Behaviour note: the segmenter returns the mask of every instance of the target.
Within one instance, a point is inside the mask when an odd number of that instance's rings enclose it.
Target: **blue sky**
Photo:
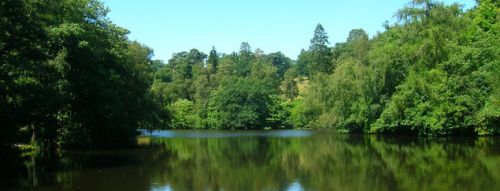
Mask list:
[[[140,42],[154,49],[155,59],[161,59],[167,61],[173,53],[197,48],[207,54],[214,45],[219,53],[229,53],[239,50],[240,42],[248,42],[253,49],[260,48],[266,53],[270,53],[280,51],[292,59],[296,59],[301,50],[309,47],[315,26],[319,23],[323,25],[329,36],[332,43],[345,41],[350,30],[356,28],[362,28],[372,36],[379,31],[383,31],[382,23],[387,20],[391,21],[396,11],[408,3],[408,0],[351,0],[347,1],[329,0],[191,0],[104,0],[105,5],[109,7],[111,11],[107,16],[116,24],[130,30],[129,38]],[[468,8],[475,6],[474,0],[447,0],[443,2],[449,3],[458,2]]]

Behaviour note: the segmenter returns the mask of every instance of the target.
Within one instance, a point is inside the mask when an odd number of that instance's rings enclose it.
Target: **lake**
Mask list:
[[[209,190],[242,191],[265,190],[290,191],[313,190],[324,191],[339,190],[343,191],[384,190],[500,190],[500,137],[478,137],[422,138],[394,136],[348,135],[322,131],[297,130],[249,131],[204,131],[182,130],[180,131],[160,131],[146,132],[137,138],[137,146],[128,149],[106,150],[87,152],[68,151],[58,156],[49,156],[34,158],[26,157],[22,161],[13,156],[2,156],[0,190],[139,190],[166,191]],[[58,158],[53,160],[41,158]]]

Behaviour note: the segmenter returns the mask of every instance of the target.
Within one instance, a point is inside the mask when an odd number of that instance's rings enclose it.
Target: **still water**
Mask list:
[[[95,151],[91,152],[70,152],[57,156],[58,160],[46,160],[27,157],[23,160],[11,161],[6,157],[2,158],[1,171],[0,190],[151,190],[155,191],[222,190],[229,191],[278,190],[291,190],[295,191],[308,190],[328,191],[335,190],[466,190],[500,190],[500,141],[499,137],[423,139],[421,138],[348,135],[341,135],[329,132],[298,130],[285,130],[283,131],[156,131],[147,133],[137,139],[137,146],[129,149]]]

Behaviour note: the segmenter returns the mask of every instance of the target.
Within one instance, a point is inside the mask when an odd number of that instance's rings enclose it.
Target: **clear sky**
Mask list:
[[[240,42],[248,42],[253,49],[260,48],[266,53],[270,53],[280,51],[292,59],[296,59],[301,50],[309,47],[315,26],[319,23],[323,25],[329,36],[332,43],[345,41],[350,30],[356,28],[362,28],[372,36],[383,29],[382,25],[384,21],[392,19],[397,10],[407,4],[409,0],[290,0],[131,0],[104,0],[105,5],[109,7],[111,11],[108,16],[115,23],[131,31],[129,38],[140,42],[154,49],[155,59],[161,59],[167,61],[174,52],[187,51],[193,48],[199,49],[207,54],[214,45],[219,53],[230,53],[239,50]],[[475,0],[445,0],[447,4],[455,2],[465,5],[465,9],[475,6]]]

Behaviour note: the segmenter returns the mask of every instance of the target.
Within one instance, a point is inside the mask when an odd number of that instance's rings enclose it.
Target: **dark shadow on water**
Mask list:
[[[1,181],[0,190],[245,190],[500,190],[500,139],[496,137],[421,138],[409,136],[349,135],[323,131],[297,130],[261,131],[155,131],[138,137],[135,147],[82,152],[78,151],[65,152],[56,156],[46,157],[29,157],[19,158],[15,152],[5,154],[1,161],[4,174]]]

